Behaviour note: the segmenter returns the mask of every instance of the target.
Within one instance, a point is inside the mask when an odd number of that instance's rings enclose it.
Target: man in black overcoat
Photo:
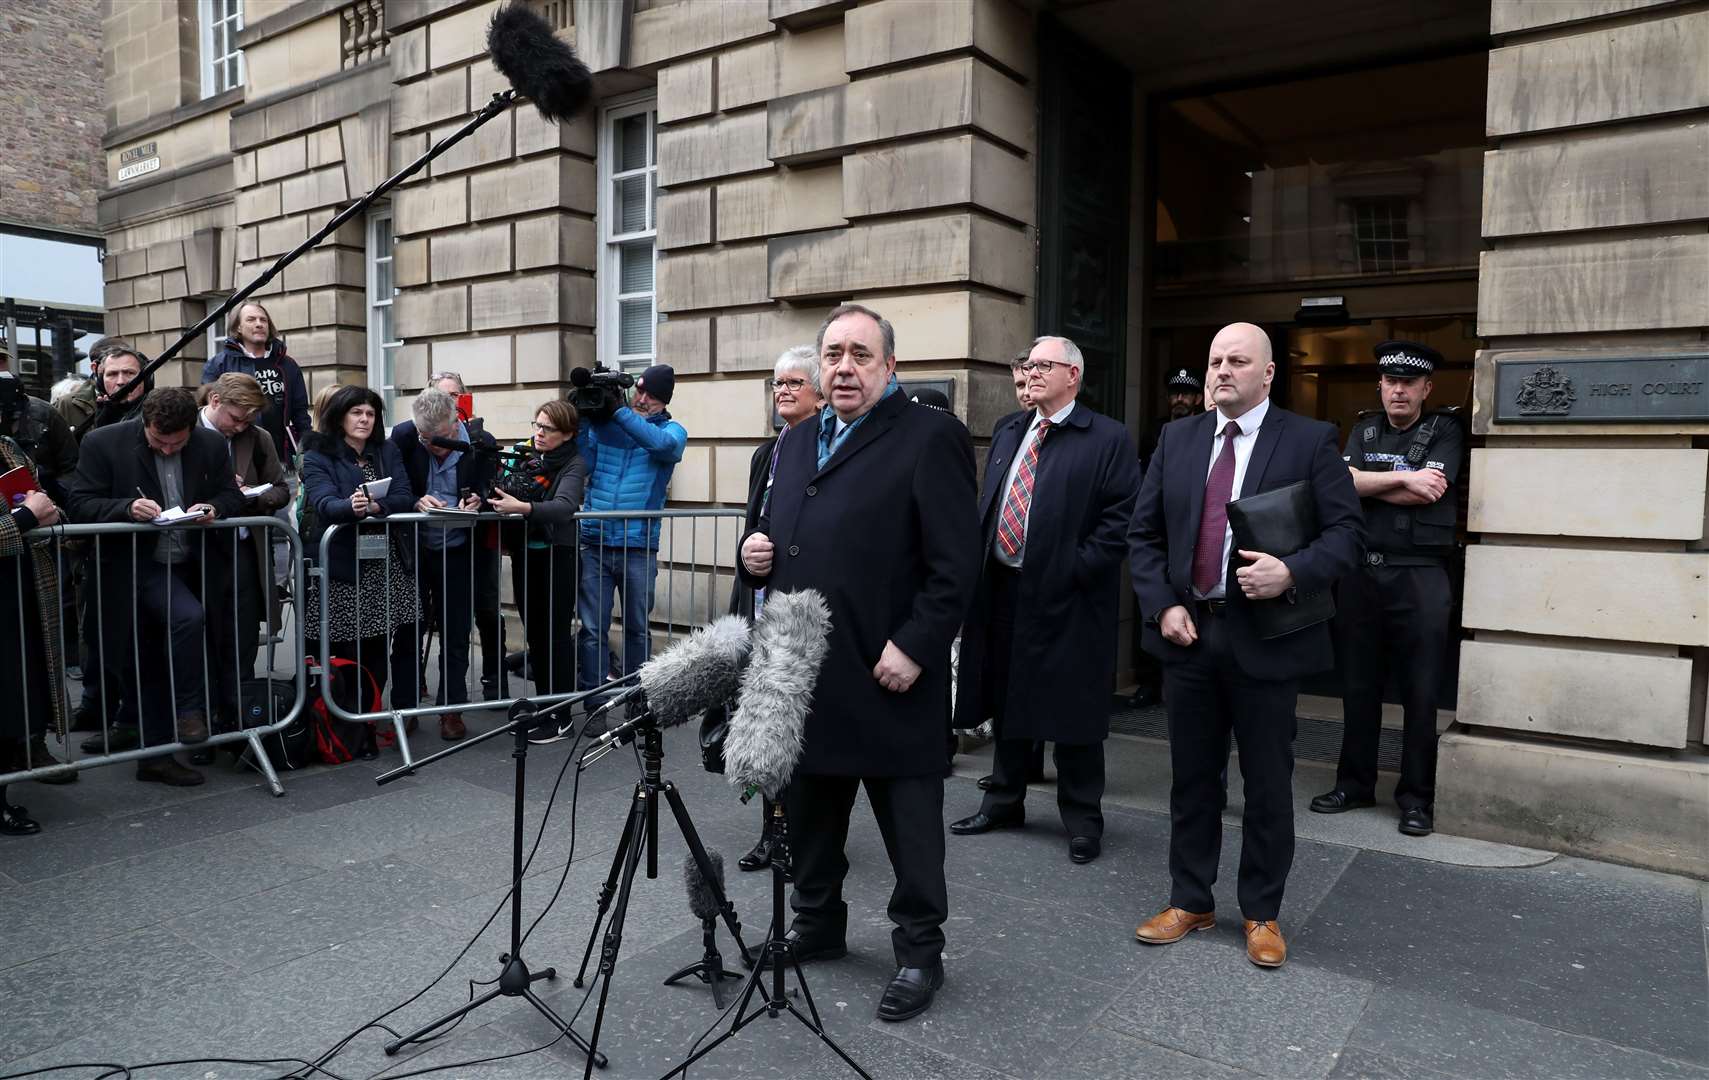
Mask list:
[[[1079,349],[1065,337],[1040,337],[1024,363],[1031,409],[1008,416],[995,430],[980,497],[983,572],[963,637],[956,724],[969,728],[985,715],[994,717],[996,740],[993,776],[978,812],[949,825],[952,833],[970,835],[1023,824],[1028,764],[1036,741],[1053,742],[1057,774],[1057,800],[1074,863],[1089,863],[1101,852],[1104,754],[1115,669],[1121,564],[1140,475],[1136,452],[1124,426],[1075,402],[1085,367]]]
[[[979,566],[974,456],[967,430],[951,414],[914,406],[895,383],[895,331],[879,314],[850,303],[832,311],[819,330],[820,381],[829,405],[781,445],[767,512],[741,545],[743,574],[771,590],[818,589],[832,612],[829,645],[806,724],[804,751],[786,797],[794,857],[793,940],[800,960],[831,958],[844,954],[847,911],[841,888],[849,866],[843,850],[857,788],[864,784],[897,878],[889,906],[898,971],[880,999],[878,1018],[901,1021],[925,1011],[943,980],[942,953],[948,902],[944,875],[943,788],[948,762],[950,645],[967,612]]]
[[[76,523],[149,523],[165,510],[180,508],[196,515],[196,521],[148,533],[99,536],[91,581],[98,583],[101,654],[110,669],[124,671],[122,719],[139,712],[143,748],[205,741],[208,737],[205,694],[204,629],[208,617],[231,617],[230,613],[204,613],[204,600],[231,595],[237,531],[201,532],[194,524],[241,515],[246,501],[236,482],[227,441],[217,430],[201,425],[192,393],[183,388],[160,388],[144,397],[138,418],[92,431],[83,440],[77,470],[67,485],[68,517]],[[201,784],[203,775],[167,756],[137,761],[137,779],[177,786]]]
[[[1268,400],[1275,369],[1268,336],[1253,324],[1235,323],[1220,330],[1210,348],[1207,376],[1215,409],[1165,425],[1145,477],[1129,533],[1131,571],[1146,648],[1163,663],[1172,770],[1169,907],[1137,928],[1136,937],[1146,944],[1168,944],[1215,923],[1212,889],[1217,874],[1230,735],[1238,747],[1245,796],[1238,892],[1251,962],[1273,968],[1285,962],[1286,948],[1277,920],[1294,849],[1292,778],[1298,687],[1301,676],[1331,668],[1334,658],[1327,621],[1263,640],[1253,623],[1257,604],[1288,604],[1297,593],[1325,590],[1352,570],[1363,553],[1364,527],[1357,496],[1339,453],[1335,426],[1285,411]],[[1302,483],[1310,486],[1317,520],[1317,539],[1283,558],[1234,546],[1226,506],[1233,500]]]

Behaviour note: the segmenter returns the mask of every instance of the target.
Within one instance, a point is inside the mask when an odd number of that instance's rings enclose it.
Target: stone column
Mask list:
[[[1490,345],[1479,354],[1473,426],[1486,445],[1472,454],[1464,622],[1474,635],[1462,651],[1457,726],[1441,741],[1436,822],[1443,830],[1709,876],[1709,761],[1704,752],[1704,686],[1709,663],[1709,544],[1705,544],[1705,493],[1709,472],[1709,398],[1701,384],[1657,401],[1655,357],[1702,365],[1709,314],[1709,124],[1709,14],[1651,2],[1494,0],[1489,78],[1479,329]],[[1634,424],[1613,419],[1645,410],[1676,417]]]

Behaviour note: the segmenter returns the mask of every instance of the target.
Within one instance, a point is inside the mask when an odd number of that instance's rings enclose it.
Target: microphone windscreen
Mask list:
[[[574,367],[571,372],[570,381],[574,387],[585,387],[591,380],[591,373],[588,368],[580,367]]]
[[[567,44],[556,36],[550,24],[522,0],[512,0],[494,14],[488,28],[487,43],[493,64],[517,92],[533,101],[543,118],[555,123],[572,118],[591,97],[592,75]]]
[[[473,448],[470,442],[438,436],[434,436],[430,441],[432,445],[439,448],[465,452],[471,452]]]
[[[680,724],[711,707],[728,702],[736,696],[749,649],[751,628],[741,616],[725,615],[675,643],[639,667],[639,680],[649,706],[662,727]]]
[[[689,907],[694,916],[704,922],[716,919],[720,914],[720,906],[717,898],[724,886],[724,863],[720,852],[708,849],[706,853],[714,880],[710,883],[702,873],[692,851],[685,856],[683,873]]]
[[[803,748],[805,725],[818,675],[828,650],[830,611],[819,592],[807,589],[792,592],[768,592],[753,630],[751,661],[743,678],[736,710],[730,722],[725,744],[726,773],[732,786],[756,788],[773,800],[792,777]]]

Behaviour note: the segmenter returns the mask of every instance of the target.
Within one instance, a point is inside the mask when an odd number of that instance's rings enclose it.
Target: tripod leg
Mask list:
[[[395,1055],[404,1045],[417,1041],[431,1032],[452,1022],[475,1010],[503,993],[501,989],[496,988],[444,1015],[406,1036],[399,1038],[385,1046],[384,1051],[388,1056]]]
[[[591,929],[578,972],[572,986],[582,988],[585,984],[586,971],[595,943],[599,939],[601,927],[617,888],[619,877],[623,871],[629,849],[639,835],[639,817],[644,814],[642,807],[642,790],[638,785],[632,798],[630,812],[620,837],[607,878],[598,895],[596,919]]]
[[[634,878],[638,868],[645,840],[644,834],[638,836],[627,848],[615,906],[611,912],[603,943],[596,977],[603,980],[590,1043],[597,1047],[607,1009],[610,988],[621,945],[623,931]],[[638,788],[635,807],[631,815],[631,825],[638,830],[645,826],[645,813],[641,805],[645,797]],[[591,1080],[594,1061],[589,1057],[584,1074],[584,1080]]]
[[[609,1064],[608,1058],[603,1054],[596,1051],[590,1043],[576,1032],[554,1011],[529,989],[522,995],[534,1006],[537,1011],[556,1027],[575,1045],[583,1052],[591,1066],[596,1065],[603,1069]]]
[[[747,976],[730,1028],[699,1049],[660,1079],[665,1080],[685,1074],[689,1068],[739,1032],[756,1018],[766,1014],[767,1009],[764,1005],[748,1013],[756,991],[764,1001],[769,999],[762,983],[762,969],[756,964]],[[769,937],[760,947],[762,951],[770,941]]]
[[[663,789],[686,843],[699,867],[703,879],[712,889],[727,927],[738,946],[745,964],[751,964],[754,960],[742,938],[740,926],[733,904],[729,903],[720,877],[713,873],[709,858],[680,793],[672,783],[666,783]]]
[[[845,1052],[842,1048],[825,1033],[822,1027],[811,1021],[798,1010],[793,1004],[789,1003],[785,1006],[791,1014],[811,1031],[843,1061],[848,1067],[865,1080],[872,1080],[871,1076]],[[805,991],[805,982],[802,987]]]

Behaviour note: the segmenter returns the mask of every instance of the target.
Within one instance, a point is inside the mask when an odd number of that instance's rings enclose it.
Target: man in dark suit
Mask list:
[[[878,1004],[879,1019],[901,1021],[925,1011],[943,980],[942,953],[948,902],[944,873],[943,790],[948,761],[950,645],[967,611],[980,565],[974,458],[968,431],[949,413],[914,406],[895,383],[895,334],[889,323],[865,307],[849,304],[833,309],[819,330],[820,381],[829,406],[781,443],[768,506],[741,546],[743,574],[775,592],[812,587],[826,596],[832,629],[805,730],[805,749],[785,798],[794,853],[794,922],[789,934],[801,961],[844,955],[847,912],[841,889],[848,867],[844,849],[856,789],[864,784],[897,878],[889,905],[897,972]]]
[[[414,530],[413,545],[424,615],[440,630],[440,664],[437,703],[448,708],[440,717],[440,737],[448,742],[463,739],[467,731],[458,706],[468,702],[467,675],[476,590],[498,588],[496,566],[480,561],[488,576],[477,582],[476,530],[457,527],[425,527]],[[412,402],[412,419],[397,424],[390,436],[408,473],[412,491],[421,493],[414,507],[420,513],[451,508],[479,512],[496,468],[496,441],[484,431],[472,431],[457,415],[455,398],[441,388],[429,386]],[[468,451],[436,444],[435,440],[470,444]]]
[[[143,747],[206,741],[203,581],[230,595],[232,539],[200,533],[189,523],[138,536],[108,536],[98,540],[102,654],[111,666],[125,668],[122,715],[139,712]],[[69,517],[76,522],[152,522],[165,510],[183,508],[203,523],[240,514],[246,501],[236,482],[225,437],[200,423],[193,394],[182,387],[151,390],[142,403],[139,418],[91,431],[82,442],[78,467],[67,487]],[[137,762],[137,779],[183,787],[203,783],[203,775],[169,755]]]
[[[1039,337],[1024,367],[1032,409],[1008,416],[995,430],[980,499],[984,569],[963,637],[957,701],[958,724],[969,728],[985,715],[995,717],[995,769],[979,812],[950,824],[950,832],[967,836],[1023,824],[1028,766],[1036,741],[1052,741],[1057,769],[1057,800],[1074,863],[1087,863],[1099,856],[1103,826],[1104,755],[1116,648],[1121,566],[1140,473],[1133,443],[1122,425],[1075,403],[1085,368],[1079,349],[1065,337]]]
[[[1252,624],[1257,604],[1289,604],[1292,592],[1325,590],[1354,568],[1363,550],[1363,524],[1356,493],[1336,447],[1335,427],[1287,412],[1268,401],[1275,368],[1267,335],[1253,324],[1237,323],[1222,329],[1211,344],[1207,375],[1215,409],[1164,426],[1136,507],[1129,534],[1131,569],[1146,646],[1163,663],[1172,771],[1169,907],[1136,930],[1141,943],[1166,944],[1215,925],[1212,889],[1217,873],[1229,735],[1237,741],[1245,798],[1238,896],[1245,922],[1248,958],[1259,966],[1276,967],[1285,962],[1286,944],[1276,921],[1293,855],[1292,749],[1299,678],[1334,664],[1329,626],[1325,622],[1264,641]],[[1319,532],[1312,542],[1286,558],[1233,548],[1226,506],[1235,499],[1304,482],[1313,494]]]

